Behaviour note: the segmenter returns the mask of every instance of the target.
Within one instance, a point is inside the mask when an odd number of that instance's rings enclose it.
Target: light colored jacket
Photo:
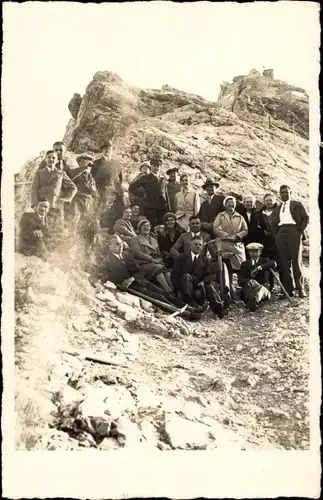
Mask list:
[[[231,216],[225,211],[218,214],[214,222],[213,229],[215,236],[221,238],[221,247],[224,252],[228,252],[230,255],[230,261],[231,265],[234,270],[239,270],[242,264],[246,259],[245,248],[242,240],[247,236],[248,232],[247,224],[243,216],[242,216],[236,212]],[[232,241],[224,239],[229,236],[236,236],[240,239],[237,241]]]
[[[181,191],[175,194],[175,216],[176,214],[178,224],[187,231],[189,223],[189,218],[194,215],[197,215],[200,209],[200,199],[199,194],[195,191],[190,188],[187,192]]]

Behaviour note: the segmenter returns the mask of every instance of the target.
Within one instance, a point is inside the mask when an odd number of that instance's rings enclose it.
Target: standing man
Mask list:
[[[175,196],[175,214],[177,218],[178,225],[185,231],[187,231],[189,226],[189,220],[191,216],[197,215],[200,209],[200,198],[198,193],[189,186],[189,180],[187,174],[183,174],[180,179],[181,185],[181,189]]]
[[[307,297],[304,288],[304,280],[302,270],[302,237],[309,221],[309,217],[302,203],[297,201],[291,200],[291,188],[287,185],[280,186],[280,196],[283,203],[275,208],[271,216],[272,232],[277,248],[279,264],[282,279],[282,283],[290,296],[294,296],[294,283],[300,298]],[[293,271],[293,278],[291,271],[291,266]]]
[[[166,199],[169,212],[174,213],[175,213],[175,196],[181,189],[181,184],[177,182],[177,178],[178,168],[172,168],[165,171],[168,176],[168,181],[166,184]]]
[[[38,170],[34,177],[31,189],[31,204],[32,208],[36,206],[41,199],[45,199],[49,202],[51,209],[56,207],[58,203],[62,207],[64,202],[70,203],[74,197],[77,191],[75,184],[70,179],[66,173],[62,170],[58,170],[55,166],[57,157],[53,149],[46,152],[45,161],[46,164],[44,168]],[[64,197],[62,191],[65,190]]]
[[[151,166],[151,172],[141,176],[132,182],[132,187],[133,193],[141,187],[144,191],[144,198],[145,202],[143,206],[143,211],[153,228],[158,225],[163,224],[163,218],[166,212],[166,202],[163,193],[163,188],[159,178],[158,179],[159,170],[159,166],[155,164]]]
[[[213,236],[213,225],[214,221],[218,214],[224,210],[223,203],[225,197],[222,195],[216,194],[216,190],[220,187],[218,182],[214,182],[211,178],[207,178],[204,185],[201,187],[207,192],[207,199],[201,203],[201,206],[198,215],[201,221],[202,227],[203,230],[212,236]]]
[[[71,218],[71,222],[75,229],[76,229],[80,221],[86,223],[92,214],[92,212],[94,201],[98,196],[98,194],[95,181],[91,173],[92,163],[93,159],[91,155],[87,154],[82,154],[77,157],[77,161],[79,165],[79,168],[73,168],[71,171],[72,178],[77,188],[77,192],[72,202],[69,214]],[[74,174],[74,171],[78,171],[82,173],[79,173]]]

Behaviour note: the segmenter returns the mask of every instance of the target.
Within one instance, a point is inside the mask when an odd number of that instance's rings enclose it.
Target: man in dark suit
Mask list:
[[[166,304],[170,304],[181,309],[185,304],[176,297],[164,292],[164,290],[147,280],[144,272],[140,266],[136,264],[131,254],[123,251],[123,243],[121,239],[118,235],[112,235],[109,239],[108,244],[109,248],[107,252],[105,261],[96,268],[92,273],[89,278],[90,283],[94,286],[99,282],[103,283],[108,280],[117,285],[127,289],[131,294],[131,290],[139,292],[145,295],[147,299],[154,298]],[[194,319],[200,319],[201,315],[200,310],[189,308],[183,313],[183,317],[192,318],[191,313],[194,313]]]
[[[158,166],[154,165],[154,167],[150,173],[141,176],[132,182],[132,188],[133,192],[138,192],[139,187],[144,190],[144,195],[145,203],[143,207],[143,211],[153,228],[163,224],[163,218],[166,212],[166,202],[163,193],[163,186],[158,177],[159,169],[158,171]]]
[[[291,188],[285,184],[280,187],[280,195],[282,203],[274,209],[271,217],[272,233],[276,244],[278,256],[278,265],[279,265],[282,283],[290,296],[294,295],[294,286],[293,279],[300,298],[307,297],[304,288],[304,280],[302,270],[302,238],[309,221],[309,217],[302,203],[297,201],[291,200]],[[291,266],[293,271],[293,277],[291,271]]]
[[[204,304],[207,299],[213,312],[221,319],[228,314],[228,309],[224,305],[219,295],[216,291],[214,277],[211,271],[209,262],[202,251],[203,247],[203,240],[201,236],[196,236],[190,240],[190,251],[179,255],[176,259],[171,274],[171,280],[175,291],[185,302],[193,307]]]
[[[242,287],[241,294],[241,299],[246,303],[246,308],[253,312],[258,309],[260,302],[270,299],[271,295],[269,289],[269,269],[273,269],[276,268],[276,262],[267,258],[261,257],[261,253],[264,247],[259,243],[255,242],[247,245],[247,249],[249,253],[250,258],[241,264],[241,266],[238,277],[238,284]]]
[[[19,224],[20,234],[19,233],[20,243],[19,251],[24,255],[29,256],[34,255],[45,260],[48,254],[48,250],[46,246],[45,240],[48,235],[48,227],[47,214],[50,207],[49,202],[45,200],[42,200],[38,202],[34,212],[26,212],[22,214]]]
[[[245,210],[242,214],[247,224],[248,229],[248,233],[246,237],[243,241],[246,247],[249,243],[256,242],[262,244],[264,240],[264,236],[263,229],[259,225],[259,219],[260,213],[256,211],[255,206],[255,196],[249,195],[244,198],[244,204]]]
[[[201,203],[200,211],[199,211],[198,215],[201,221],[202,229],[213,237],[213,224],[215,219],[218,214],[224,210],[223,202],[226,196],[220,194],[216,194],[216,191],[219,186],[219,182],[214,182],[211,178],[207,178],[202,188],[206,191],[207,195],[207,199]]]

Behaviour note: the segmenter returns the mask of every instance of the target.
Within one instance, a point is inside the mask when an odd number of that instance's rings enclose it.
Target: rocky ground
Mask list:
[[[17,419],[16,445],[18,449],[49,450],[81,450],[89,447],[98,450],[113,450],[121,448],[160,449],[231,449],[235,450],[266,449],[309,449],[309,364],[308,353],[309,331],[309,313],[308,300],[294,299],[294,306],[275,298],[255,313],[247,313],[241,303],[237,303],[226,320],[214,319],[210,313],[199,323],[189,323],[156,310],[136,297],[120,293],[111,287],[97,293],[88,283],[86,274],[75,270],[63,271],[34,257],[27,258],[16,253],[16,409]],[[99,357],[106,365],[87,358]]]

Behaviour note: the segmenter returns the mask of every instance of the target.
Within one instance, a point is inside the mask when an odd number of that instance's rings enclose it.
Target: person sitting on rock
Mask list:
[[[229,313],[216,290],[214,279],[211,271],[209,262],[203,252],[203,240],[201,236],[194,236],[190,241],[190,250],[179,255],[176,259],[171,274],[171,278],[175,292],[181,300],[193,307],[204,305],[207,299],[212,310],[218,317],[222,318]]]
[[[123,214],[122,218],[117,220],[114,226],[114,233],[119,235],[123,241],[124,242],[128,245],[130,245],[131,241],[136,235],[136,233],[131,223],[132,211],[130,207],[126,207],[123,213]]]
[[[19,224],[20,232],[20,243],[19,250],[23,255],[28,256],[33,255],[46,260],[48,254],[48,250],[46,246],[45,239],[48,233],[48,223],[47,216],[50,206],[49,202],[44,199],[38,202],[33,212],[26,212],[22,214]]]
[[[166,199],[169,212],[174,213],[175,211],[175,197],[178,192],[180,192],[181,188],[181,184],[177,181],[177,177],[178,169],[176,168],[171,168],[166,171],[166,173],[168,176],[168,182],[167,182],[165,187]]]
[[[196,191],[189,187],[189,179],[187,174],[183,174],[180,179],[181,185],[181,191],[175,195],[175,213],[179,226],[185,231],[187,231],[189,227],[189,220],[192,215],[196,216],[200,209],[200,199],[199,195]]]
[[[177,241],[180,237],[183,231],[177,224],[176,217],[174,213],[169,212],[164,215],[164,224],[156,233],[159,247],[165,266],[170,270],[173,266],[174,260],[170,252],[173,246]]]
[[[253,312],[258,309],[260,302],[270,299],[271,295],[269,288],[269,269],[275,269],[277,265],[275,261],[260,256],[264,247],[261,243],[252,242],[247,245],[247,249],[249,253],[249,258],[241,264],[241,266],[238,277],[238,282],[241,287],[241,299],[245,302],[246,308]]]
[[[190,241],[196,236],[201,236],[204,244],[211,240],[210,235],[207,233],[201,230],[201,222],[198,216],[193,215],[189,219],[189,232],[183,232],[171,248],[170,254],[174,261],[178,256],[181,253],[189,252],[190,248]],[[205,256],[208,249],[208,245],[204,245],[202,250]]]
[[[124,243],[118,235],[111,235],[108,240],[108,248],[105,259],[90,275],[89,280],[93,287],[109,281],[124,290],[134,290],[145,295],[147,299],[152,298],[160,301],[166,304],[170,304],[181,309],[185,305],[182,301],[167,293],[163,288],[156,285],[146,278],[146,273],[142,266],[137,263],[129,251],[124,251]],[[189,313],[194,313],[194,319],[200,319],[201,312],[188,308]]]
[[[151,223],[147,220],[141,220],[138,224],[138,230],[139,234],[132,239],[130,245],[130,250],[135,260],[144,270],[148,280],[155,281],[162,287],[165,292],[171,293],[173,289],[170,279],[170,274],[163,262],[157,239],[151,235]]]
[[[219,182],[214,182],[211,178],[207,178],[202,188],[206,191],[207,195],[207,199],[201,203],[201,206],[198,215],[201,221],[202,230],[213,236],[213,224],[216,217],[219,213],[223,211],[223,204],[224,196],[216,193],[216,191],[219,187]]]

